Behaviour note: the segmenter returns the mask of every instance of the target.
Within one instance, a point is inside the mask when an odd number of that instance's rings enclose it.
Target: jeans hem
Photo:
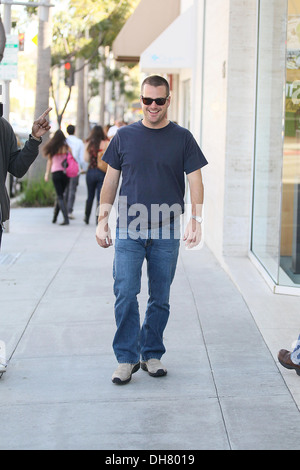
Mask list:
[[[120,364],[126,364],[135,365],[140,362],[139,358],[137,361],[128,360],[124,359],[125,360],[121,359],[117,359],[117,362]]]
[[[141,360],[142,362],[146,362],[152,359],[162,360],[161,359],[162,356],[160,355],[161,356],[154,355],[150,355],[150,356],[146,358],[142,358]]]

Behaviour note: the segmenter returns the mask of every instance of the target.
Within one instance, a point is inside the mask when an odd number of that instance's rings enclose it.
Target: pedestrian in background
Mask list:
[[[161,76],[150,76],[143,82],[141,90],[141,102],[144,119],[128,126],[121,127],[113,138],[103,158],[109,165],[101,193],[99,221],[96,232],[96,238],[99,245],[107,249],[112,243],[109,225],[109,214],[115,199],[120,177],[122,172],[122,181],[119,200],[119,214],[116,235],[114,264],[113,269],[115,301],[115,316],[117,328],[113,343],[114,353],[119,364],[111,379],[116,384],[126,384],[140,367],[154,377],[160,377],[167,374],[167,370],[160,360],[165,351],[163,340],[163,334],[168,321],[170,310],[169,299],[170,289],[175,273],[179,249],[180,233],[178,221],[184,210],[185,173],[189,182],[192,206],[192,216],[187,225],[184,236],[187,247],[192,248],[201,242],[201,232],[203,196],[203,187],[201,169],[207,162],[193,136],[189,131],[168,120],[167,113],[170,103],[170,88],[168,82]],[[149,297],[144,322],[141,328],[137,296],[140,292],[142,267],[145,258],[147,262]],[[161,212],[161,217],[152,220],[152,209],[158,207],[170,209]],[[136,225],[135,217],[140,222]]]
[[[60,209],[65,220],[59,225],[69,225],[69,220],[66,202],[64,199],[64,193],[69,182],[69,178],[66,174],[67,155],[71,150],[67,143],[64,133],[59,129],[55,133],[52,139],[44,146],[44,155],[47,159],[47,164],[45,176],[45,181],[49,180],[50,172],[51,174],[57,197],[54,209],[54,213],[52,222],[56,223]]]
[[[115,135],[119,129],[120,128],[125,125],[123,121],[121,120],[116,120],[114,125],[109,127],[108,131],[107,132],[107,136],[110,141]]]
[[[280,350],[278,354],[278,359],[281,365],[286,368],[290,370],[295,370],[298,376],[299,375],[300,377],[300,334],[299,337],[296,343],[292,352],[288,351],[284,349]]]
[[[87,198],[85,208],[85,215],[84,220],[86,224],[89,224],[90,217],[94,200],[96,195],[96,211],[99,203],[101,189],[104,181],[105,173],[98,168],[98,154],[101,149],[106,147],[108,143],[108,140],[101,125],[95,125],[93,128],[85,143],[85,150],[84,159],[88,164],[88,168],[86,176],[87,192]]]
[[[37,157],[39,153],[39,146],[42,141],[42,137],[50,130],[50,126],[47,117],[52,108],[48,108],[33,124],[31,133],[22,150],[18,149],[17,140],[12,127],[1,115],[0,118],[0,248],[2,239],[3,223],[10,218],[9,217],[10,208],[9,199],[5,184],[6,178],[8,172],[18,178],[23,177],[31,165]]]
[[[72,151],[73,156],[77,162],[79,167],[79,171],[78,175],[69,179],[69,183],[66,190],[65,197],[69,219],[74,219],[73,212],[76,195],[77,188],[79,183],[80,174],[81,170],[85,170],[84,153],[84,144],[82,140],[75,136],[75,131],[76,129],[74,125],[67,125],[67,133],[69,134],[66,140],[68,144]]]

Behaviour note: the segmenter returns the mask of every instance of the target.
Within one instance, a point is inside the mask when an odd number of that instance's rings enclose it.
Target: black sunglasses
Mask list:
[[[154,101],[158,106],[162,106],[165,105],[166,102],[169,97],[164,98],[160,98],[154,99],[141,96],[142,101],[144,105],[150,106],[153,102]]]

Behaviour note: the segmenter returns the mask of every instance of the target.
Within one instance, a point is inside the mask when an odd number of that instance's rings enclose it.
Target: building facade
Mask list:
[[[226,257],[250,257],[275,292],[300,295],[300,0],[184,0],[165,3],[161,1],[155,6],[154,0],[140,0],[144,8],[148,8],[150,17],[164,16],[164,8],[168,11],[165,28],[152,37],[148,37],[147,46],[137,53],[141,71],[146,74],[157,73],[167,76],[171,82],[172,97],[171,118],[192,131],[209,162],[203,173],[205,188],[204,227],[205,243],[222,263]],[[130,49],[125,55],[130,56]]]

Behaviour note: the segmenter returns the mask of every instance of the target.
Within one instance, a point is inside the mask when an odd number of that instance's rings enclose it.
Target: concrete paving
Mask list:
[[[116,366],[111,344],[115,329],[113,310],[112,273],[113,249],[103,250],[96,244],[94,222],[87,227],[83,222],[83,211],[86,189],[82,177],[76,201],[75,218],[68,227],[51,224],[52,209],[12,209],[9,234],[4,234],[0,265],[0,339],[5,341],[10,362],[7,371],[0,380],[1,450],[71,450],[78,449],[117,450],[271,450],[300,449],[299,378],[295,373],[282,370],[276,359],[277,349],[289,346],[298,336],[300,329],[299,298],[273,295],[248,259],[227,259],[227,268],[221,267],[207,247],[194,251],[181,250],[171,298],[172,313],[165,334],[166,354],[163,359],[169,374],[162,378],[152,378],[142,370],[135,373],[130,384],[120,387],[111,383],[111,376]],[[140,299],[141,317],[145,309],[147,294],[145,271]]]

